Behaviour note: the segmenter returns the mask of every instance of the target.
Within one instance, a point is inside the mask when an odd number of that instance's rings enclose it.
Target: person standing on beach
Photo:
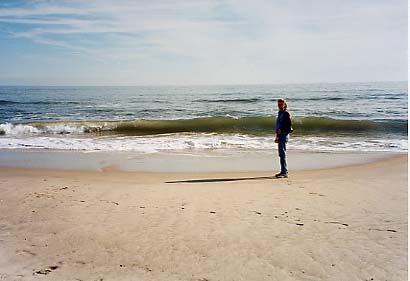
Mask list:
[[[290,114],[287,109],[287,104],[285,99],[281,98],[282,99],[278,99],[278,110],[279,108],[278,116],[276,122],[276,134],[275,143],[278,143],[278,149],[281,169],[280,173],[276,174],[275,177],[280,178],[287,178],[288,174],[286,156],[286,145],[288,141],[288,137],[289,133],[293,132]]]

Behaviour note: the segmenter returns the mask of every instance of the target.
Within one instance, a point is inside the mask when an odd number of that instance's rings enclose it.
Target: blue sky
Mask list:
[[[224,1],[200,0],[196,1],[72,0],[48,0],[16,1],[0,0],[0,84],[35,85],[147,85],[295,83],[375,81],[407,81],[407,2],[403,0],[320,0]]]

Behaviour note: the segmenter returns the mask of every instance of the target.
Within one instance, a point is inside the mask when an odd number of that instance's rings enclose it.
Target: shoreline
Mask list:
[[[97,152],[38,150],[13,150],[1,149],[0,154],[0,168],[47,169],[82,171],[96,171],[117,170],[127,172],[189,172],[193,173],[222,172],[270,172],[279,170],[279,159],[276,150],[261,150],[257,151],[247,150],[220,150],[208,151],[204,150],[190,151],[171,151],[148,154],[129,152]],[[290,171],[327,169],[369,163],[383,159],[401,155],[407,155],[407,152],[356,152],[332,151],[289,150],[288,155],[288,165]]]

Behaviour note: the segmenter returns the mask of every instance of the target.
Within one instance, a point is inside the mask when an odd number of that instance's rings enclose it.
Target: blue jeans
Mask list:
[[[281,174],[287,174],[288,172],[287,168],[286,153],[286,144],[288,140],[287,135],[285,137],[279,138],[278,146],[279,158],[280,158]]]

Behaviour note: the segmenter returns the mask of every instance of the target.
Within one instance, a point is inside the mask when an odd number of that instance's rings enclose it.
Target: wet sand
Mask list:
[[[38,168],[49,169],[101,171],[108,167],[124,171],[163,172],[263,172],[277,171],[280,169],[277,149],[268,150],[205,150],[201,152],[197,150],[189,151],[172,151],[153,153],[144,153],[120,151],[113,152],[101,151],[86,152],[78,151],[35,150],[31,149],[22,150],[0,149],[0,167]],[[290,170],[308,170],[340,167],[349,165],[366,163],[396,155],[401,155],[405,153],[391,152],[345,152],[341,151],[337,152],[294,150],[289,150],[288,155],[288,165]]]

